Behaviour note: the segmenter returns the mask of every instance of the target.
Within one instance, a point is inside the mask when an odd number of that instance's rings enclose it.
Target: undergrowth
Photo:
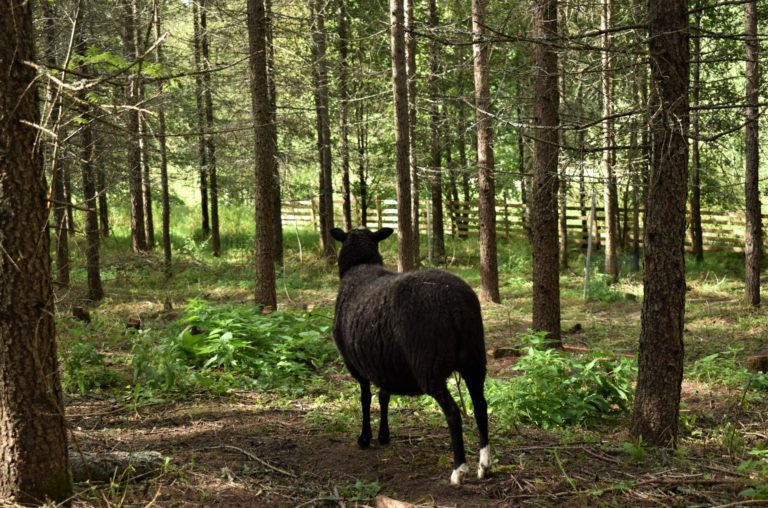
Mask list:
[[[576,355],[545,347],[545,336],[540,333],[530,333],[522,337],[530,343],[514,368],[520,375],[507,380],[491,379],[486,390],[490,411],[502,426],[521,424],[535,425],[545,429],[575,425],[592,425],[611,422],[628,413],[632,402],[632,384],[636,371],[635,360],[597,351]]]
[[[238,305],[212,306],[203,300],[191,300],[185,308],[178,333],[166,334],[157,343],[152,334],[140,335],[133,345],[133,385],[139,388],[166,391],[183,391],[200,389],[225,390],[229,388],[251,388],[282,391],[293,394],[306,393],[321,377],[322,371],[338,357],[329,333],[331,324],[327,317],[304,312],[280,311],[265,314],[257,307]]]

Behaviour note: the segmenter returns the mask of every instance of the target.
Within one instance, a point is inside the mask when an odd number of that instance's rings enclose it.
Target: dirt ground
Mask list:
[[[450,445],[447,429],[423,422],[424,416],[393,408],[392,442],[385,447],[373,443],[369,450],[358,450],[355,439],[357,429],[322,428],[312,417],[312,410],[304,400],[276,409],[261,395],[243,392],[220,397],[134,408],[100,400],[71,401],[68,411],[73,448],[84,453],[155,450],[169,462],[151,469],[138,478],[128,471],[109,482],[79,483],[75,506],[375,506],[384,502],[378,495],[420,506],[739,506],[759,503],[740,499],[737,494],[751,483],[749,476],[736,471],[736,458],[682,442],[680,454],[646,456],[641,460],[621,449],[628,437],[623,433],[573,432],[567,435],[530,428],[492,429],[493,475],[481,481],[474,477],[478,450],[471,420],[465,419],[470,474],[459,489],[448,485]],[[709,408],[708,414],[720,415],[734,410],[697,386],[686,384],[684,397],[688,402],[688,411]],[[757,441],[766,439],[763,407],[741,415]]]

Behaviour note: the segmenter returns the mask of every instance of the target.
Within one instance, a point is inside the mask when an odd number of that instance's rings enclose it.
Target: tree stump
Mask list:
[[[768,353],[761,353],[761,354],[748,357],[747,360],[747,369],[751,372],[768,373]]]

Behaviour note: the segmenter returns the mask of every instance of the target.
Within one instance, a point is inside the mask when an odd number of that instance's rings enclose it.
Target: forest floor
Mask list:
[[[473,419],[464,416],[464,429],[470,472],[461,488],[450,487],[450,441],[443,417],[435,406],[414,398],[395,398],[391,413],[392,443],[360,451],[355,444],[359,426],[357,388],[337,360],[310,389],[302,392],[232,388],[226,390],[142,391],[130,381],[131,342],[137,334],[124,323],[139,316],[148,341],[177,331],[180,312],[189,298],[246,307],[250,304],[248,255],[217,261],[193,253],[176,262],[172,283],[163,278],[157,257],[125,255],[121,248],[107,249],[104,264],[107,301],[89,309],[93,322],[85,325],[70,316],[71,307],[82,304],[83,281],[58,294],[57,325],[65,367],[66,407],[73,454],[108,454],[114,452],[158,452],[163,459],[149,469],[118,472],[108,481],[78,481],[74,506],[606,506],[742,506],[768,504],[768,432],[766,391],[736,384],[729,378],[748,355],[767,349],[768,316],[743,306],[737,259],[725,257],[689,273],[686,325],[686,369],[698,374],[683,381],[680,441],[675,451],[659,451],[629,438],[628,413],[612,423],[547,428],[504,422],[491,413],[492,474],[482,481],[475,478],[478,448]],[[597,348],[626,356],[634,355],[640,328],[642,285],[638,275],[625,275],[617,286],[598,283],[588,300],[581,299],[580,267],[562,277],[564,343],[578,350]],[[530,277],[524,270],[527,253],[509,252],[502,260],[502,305],[484,305],[488,351],[509,346],[530,326]],[[313,250],[308,239],[301,254],[291,250],[279,288],[280,306],[332,315],[337,281],[336,271],[306,253]],[[75,378],[84,371],[72,367],[73,350],[89,341],[119,374],[109,387],[90,388]],[[490,378],[513,378],[517,356],[488,357]],[[450,268],[477,286],[476,261],[457,254]]]

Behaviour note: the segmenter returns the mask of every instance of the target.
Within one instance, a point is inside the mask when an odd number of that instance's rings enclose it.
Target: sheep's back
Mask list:
[[[476,294],[464,281],[452,274],[439,270],[416,271],[396,274],[377,267],[357,267],[342,280],[337,305],[336,341],[351,372],[370,380],[377,385],[394,393],[418,393],[431,391],[436,382],[442,384],[452,371],[459,370],[468,365],[476,369],[485,369],[483,329],[479,303]]]

